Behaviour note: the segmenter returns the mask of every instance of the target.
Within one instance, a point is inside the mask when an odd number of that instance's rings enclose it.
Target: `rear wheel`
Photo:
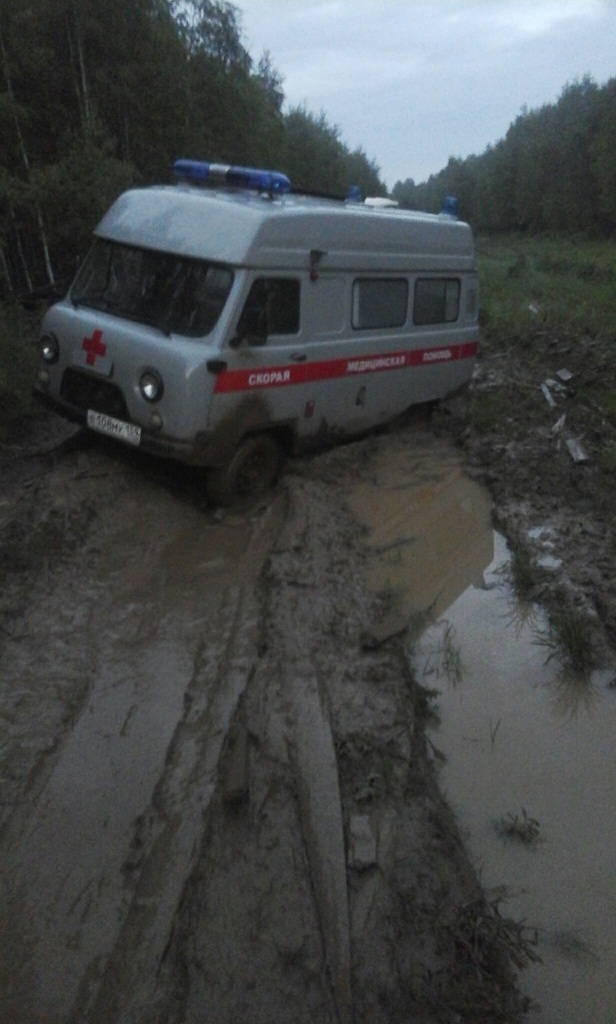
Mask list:
[[[207,482],[207,493],[210,500],[217,504],[227,506],[245,506],[265,495],[276,480],[282,460],[281,449],[275,438],[270,434],[264,433],[250,436],[241,441],[230,461],[225,466],[209,470]]]

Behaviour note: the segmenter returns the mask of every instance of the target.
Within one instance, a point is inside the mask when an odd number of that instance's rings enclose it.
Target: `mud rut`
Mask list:
[[[65,450],[39,460],[0,497],[5,575],[0,618],[1,820],[0,1020],[22,1024],[38,1022],[202,1022],[372,1022],[449,1020],[456,992],[478,968],[461,960],[453,934],[456,909],[478,896],[477,884],[438,789],[425,745],[420,697],[410,675],[403,644],[378,626],[384,604],[365,584],[365,537],[346,509],[345,496],[384,445],[412,445],[415,426],[291,465],[269,503],[242,516],[205,509],[191,480],[99,445]]]

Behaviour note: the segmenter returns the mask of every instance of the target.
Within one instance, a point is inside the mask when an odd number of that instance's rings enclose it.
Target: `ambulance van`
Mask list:
[[[478,283],[471,228],[451,213],[427,215],[352,199],[346,201],[293,193],[287,176],[276,172],[182,160],[175,162],[176,184],[127,191],[117,199],[96,228],[94,243],[66,297],[48,310],[42,324],[35,395],[61,414],[109,437],[151,453],[206,468],[209,494],[216,502],[231,503],[263,492],[276,477],[283,455],[362,434],[396,417],[412,405],[441,399],[469,382],[477,349]]]

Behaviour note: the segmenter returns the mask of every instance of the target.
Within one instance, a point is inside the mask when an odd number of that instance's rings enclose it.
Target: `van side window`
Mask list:
[[[238,324],[238,333],[261,333],[266,336],[290,334],[298,334],[300,322],[300,281],[295,279],[275,278],[258,278],[253,282]],[[258,323],[258,330],[253,329]]]
[[[413,322],[417,325],[423,325],[454,322],[458,319],[460,304],[460,283],[458,279],[433,278],[417,279],[415,286]]]
[[[408,303],[408,284],[406,279],[379,279],[358,279],[354,281],[352,303],[352,324],[355,329],[381,328],[402,326],[406,322]]]

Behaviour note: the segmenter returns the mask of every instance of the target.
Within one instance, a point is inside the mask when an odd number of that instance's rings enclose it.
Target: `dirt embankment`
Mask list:
[[[441,799],[425,733],[426,698],[412,679],[401,640],[382,627],[383,600],[366,585],[366,536],[348,512],[346,496],[388,446],[414,446],[410,426],[291,465],[270,501],[245,516],[204,508],[196,478],[79,436],[54,449],[46,418],[29,451],[5,452],[0,498],[3,585],[0,597],[0,713],[2,717],[0,853],[3,865],[0,982],[0,1015],[5,1022],[240,1022],[442,1022],[516,1019],[522,1005],[512,984],[524,941],[480,891],[449,812]]]
[[[533,333],[504,345],[501,340],[485,337],[469,396],[445,405],[435,416],[435,429],[450,435],[463,450],[467,472],[488,486],[493,498],[495,520],[517,554],[517,578],[513,582],[521,599],[543,602],[558,625],[568,618],[588,634],[589,646],[581,658],[595,665],[612,664],[616,638],[616,534],[613,527],[616,504],[616,364],[613,338],[572,336],[551,332],[539,323]]]

